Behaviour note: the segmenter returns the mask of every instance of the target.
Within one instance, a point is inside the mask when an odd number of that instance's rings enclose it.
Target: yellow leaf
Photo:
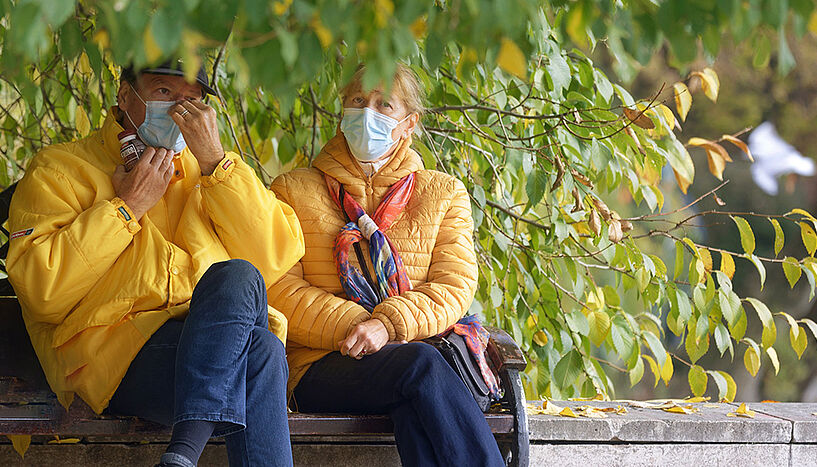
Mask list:
[[[760,357],[757,352],[753,346],[749,346],[746,351],[744,355],[744,363],[747,370],[753,377],[756,376],[760,366]]]
[[[796,208],[786,213],[786,216],[793,214],[799,214],[804,216],[811,220],[813,222],[817,222],[817,218],[816,218],[806,210],[800,208]]]
[[[80,442],[80,439],[76,438],[70,438],[60,439],[57,435],[56,439],[48,441],[48,444],[76,444]]]
[[[201,33],[185,28],[182,33],[181,63],[185,78],[190,83],[194,83],[196,78],[197,73],[201,67],[202,62],[199,50],[206,40]]]
[[[711,272],[713,269],[713,261],[710,253],[707,248],[698,248],[698,252],[705,269],[707,272]]]
[[[674,369],[672,361],[672,357],[668,355],[664,364],[661,368],[661,378],[664,382],[667,387],[669,382],[673,375]]]
[[[425,16],[420,16],[408,27],[415,39],[421,39],[426,35],[427,31],[427,22]]]
[[[273,11],[276,16],[281,16],[285,14],[289,8],[292,3],[292,0],[285,0],[281,1],[277,1],[273,2]]]
[[[91,127],[90,121],[87,114],[82,106],[78,106],[76,109],[75,120],[75,127],[82,137],[86,136],[90,133]]]
[[[534,342],[540,346],[544,346],[547,344],[548,340],[547,336],[542,330],[535,332],[533,338]]]
[[[461,53],[455,69],[457,75],[460,79],[464,78],[462,73],[471,68],[476,62],[478,58],[477,52],[473,48],[465,46]]]
[[[708,167],[711,173],[719,180],[723,181],[723,173],[725,166],[726,161],[720,157],[717,153],[707,150]]]
[[[737,387],[735,382],[731,375],[724,371],[716,371],[727,380],[727,393],[723,401],[731,402],[735,399]]]
[[[321,44],[324,49],[328,48],[332,44],[333,36],[330,30],[324,25],[320,19],[319,15],[315,14],[311,20],[310,25],[318,38]]]
[[[90,65],[88,55],[83,51],[78,60],[78,70],[81,74],[86,75],[90,75],[93,71]]]
[[[766,352],[769,357],[773,367],[775,371],[775,375],[777,375],[779,371],[780,364],[779,363],[779,359],[777,355],[776,350],[772,347],[766,348]]]
[[[393,15],[394,11],[394,3],[390,0],[375,0],[375,18],[377,26],[381,28],[386,26],[389,18]]]
[[[682,192],[682,193],[686,194],[689,186],[691,185],[692,181],[688,179],[683,175],[678,172],[677,170],[673,169],[674,174],[676,178],[677,183]]]
[[[678,405],[672,405],[674,406],[667,407],[662,409],[663,411],[671,413],[687,414],[691,414],[695,413],[699,411],[699,409],[692,406],[688,406],[686,407]]]
[[[692,102],[691,94],[687,86],[682,82],[673,84],[676,109],[682,121],[685,121],[687,115],[691,106]]]
[[[145,55],[149,63],[155,63],[162,57],[163,53],[161,49],[155,39],[153,35],[151,27],[145,29],[143,36],[143,44],[145,51]]]
[[[752,156],[748,146],[745,142],[733,136],[729,135],[722,135],[722,139],[731,143],[736,146],[746,154],[750,161],[754,162],[753,156]]]
[[[807,337],[805,332],[799,325],[795,325],[790,328],[790,340],[792,347],[797,354],[799,360],[807,347]]]
[[[801,236],[803,243],[807,250],[810,256],[814,256],[814,254],[817,249],[817,234],[814,229],[811,225],[805,222],[800,222],[801,232]]]
[[[6,435],[11,440],[14,450],[23,458],[29,447],[31,442],[31,435]]]
[[[735,266],[734,261],[730,253],[723,251],[725,252],[721,252],[721,259],[720,270],[725,274],[731,279],[733,278],[735,271]]]
[[[527,64],[525,56],[518,46],[514,42],[507,38],[502,38],[500,49],[497,58],[497,62],[498,66],[507,72],[523,79],[527,76]]]
[[[706,68],[702,71],[698,72],[693,72],[691,76],[696,76],[700,78],[705,95],[713,102],[717,101],[719,90],[719,79],[715,71],[710,68]]]
[[[105,30],[97,30],[92,37],[92,41],[100,47],[104,49],[109,48],[110,44],[110,38],[108,32]]]
[[[690,397],[686,399],[685,398],[685,402],[692,403],[696,403],[707,402],[712,398],[708,397],[700,396],[696,396],[694,397]]]
[[[675,117],[670,108],[663,104],[659,104],[657,108],[658,113],[659,113],[667,124],[670,130],[671,130],[679,126]]]
[[[577,416],[569,407],[566,407],[558,413],[560,416],[574,418],[578,418],[578,414]]]
[[[651,356],[647,355],[641,355],[647,361],[655,379],[654,383],[654,387],[657,387],[658,383],[661,378],[661,372],[659,367],[657,363]]]
[[[747,407],[746,403],[741,403],[738,409],[733,412],[728,413],[727,416],[736,417],[755,418],[756,413]]]
[[[817,11],[813,11],[810,17],[808,24],[808,29],[813,35],[817,36]]]

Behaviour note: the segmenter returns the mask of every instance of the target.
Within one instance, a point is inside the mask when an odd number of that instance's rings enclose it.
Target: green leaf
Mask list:
[[[775,235],[774,248],[775,256],[777,256],[782,249],[784,245],[784,240],[785,238],[784,233],[779,223],[776,219],[770,218],[769,220],[772,225],[774,229]]]
[[[547,188],[548,179],[546,174],[541,170],[537,168],[533,172],[530,177],[528,177],[526,184],[526,192],[530,205],[533,206],[537,205],[542,199]]]
[[[707,335],[700,339],[696,339],[696,331],[698,319],[694,318],[689,321],[688,330],[685,342],[685,348],[692,364],[696,362],[708,351],[709,345],[709,336]]]
[[[748,222],[744,218],[730,215],[738,228],[743,249],[747,255],[753,255],[755,247],[755,238],[752,230]]]
[[[683,270],[684,262],[684,244],[680,241],[675,241],[675,256],[674,279],[677,280]]]
[[[697,365],[693,365],[690,369],[688,375],[688,381],[693,395],[698,397],[703,395],[706,391],[708,380],[707,373],[703,369],[703,368]]]
[[[552,380],[558,388],[563,390],[571,386],[575,383],[582,371],[582,358],[578,351],[572,350],[561,358],[553,370]]]
[[[719,400],[724,400],[728,393],[729,389],[728,383],[726,379],[720,372],[714,371],[707,371],[706,373],[714,380],[718,389],[718,396]]]
[[[727,382],[727,392],[725,396],[719,395],[719,398],[724,399],[728,402],[734,401],[736,394],[737,388],[736,384],[734,380],[730,374],[724,371],[717,371],[716,373],[723,377]]]
[[[817,249],[817,232],[816,234],[814,228],[811,224],[804,222],[799,223],[801,230],[801,237],[804,245],[810,256],[814,256],[814,254]]]
[[[729,324],[730,334],[734,340],[738,341],[744,337],[747,325],[747,319],[745,311],[741,305],[739,308],[738,317],[737,321],[733,324]]]
[[[569,86],[572,78],[570,68],[564,57],[559,53],[550,55],[550,62],[546,67],[551,79],[556,94],[561,94],[564,89]]]
[[[726,350],[730,350],[733,354],[732,342],[728,332],[725,326],[720,322],[715,329],[714,334],[716,345],[722,358]]]
[[[783,261],[782,266],[784,273],[792,289],[795,286],[801,276],[802,271],[798,262],[795,258],[789,257],[785,257]]]
[[[669,358],[667,353],[659,338],[651,332],[644,332],[642,335],[648,346],[655,357],[657,362],[659,366],[663,367],[666,363],[667,358]]]
[[[744,298],[744,300],[752,305],[755,309],[757,313],[759,318],[764,326],[768,326],[772,324],[773,320],[773,317],[771,312],[765,304],[759,300],[751,297]]]
[[[629,375],[630,387],[634,386],[642,379],[644,371],[644,367],[643,358],[638,358],[636,365],[633,369],[629,371]]]
[[[761,291],[765,283],[766,275],[766,271],[765,267],[762,262],[757,256],[753,255],[744,256],[748,259],[753,263],[757,270],[759,275],[760,281]]]

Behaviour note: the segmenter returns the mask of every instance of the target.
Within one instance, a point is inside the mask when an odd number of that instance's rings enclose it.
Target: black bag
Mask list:
[[[437,349],[458,375],[465,385],[469,389],[481,410],[485,413],[494,401],[488,387],[483,378],[476,361],[471,354],[463,337],[453,332],[444,337],[437,336],[424,339],[424,341]]]

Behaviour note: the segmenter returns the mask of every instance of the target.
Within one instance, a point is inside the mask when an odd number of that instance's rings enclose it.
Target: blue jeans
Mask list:
[[[390,344],[358,361],[334,351],[313,364],[301,379],[294,392],[294,403],[298,411],[310,413],[389,414],[393,420],[397,447],[403,466],[504,466],[497,444],[485,419],[468,389],[436,349],[426,343],[414,342],[407,344]]]
[[[212,265],[198,283],[193,293],[188,316],[183,322],[171,320],[154,333],[135,358],[110,403],[108,413],[135,416],[167,425],[186,420],[203,420],[217,422],[214,436],[225,436],[230,466],[293,465],[286,405],[286,387],[288,372],[283,343],[268,329],[266,289],[263,278],[254,266],[244,260],[232,260]]]

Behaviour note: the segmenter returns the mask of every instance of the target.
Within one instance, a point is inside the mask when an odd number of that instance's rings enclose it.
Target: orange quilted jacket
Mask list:
[[[409,147],[412,141],[405,140],[388,163],[372,176],[367,177],[349,151],[344,136],[339,132],[323,149],[310,168],[295,170],[277,177],[271,187],[279,199],[293,207],[302,225],[306,252],[302,259],[269,290],[269,303],[288,317],[287,357],[290,367],[289,390],[293,389],[311,364],[330,352],[339,350],[338,343],[345,338],[352,327],[370,317],[381,320],[387,328],[391,340],[415,340],[438,334],[461,318],[471,305],[477,285],[478,272],[472,237],[473,227],[469,197],[461,181],[444,173],[424,169],[419,155]],[[331,199],[323,177],[324,172],[337,179],[368,213],[373,213],[387,189],[401,178],[416,171],[415,189],[407,206],[386,233],[400,253],[414,290],[387,299],[378,305],[371,315],[361,306],[346,299],[337,274],[332,251],[336,236],[345,222],[343,215]],[[360,243],[368,262],[367,242]],[[350,262],[356,264],[355,254],[350,254]]]

